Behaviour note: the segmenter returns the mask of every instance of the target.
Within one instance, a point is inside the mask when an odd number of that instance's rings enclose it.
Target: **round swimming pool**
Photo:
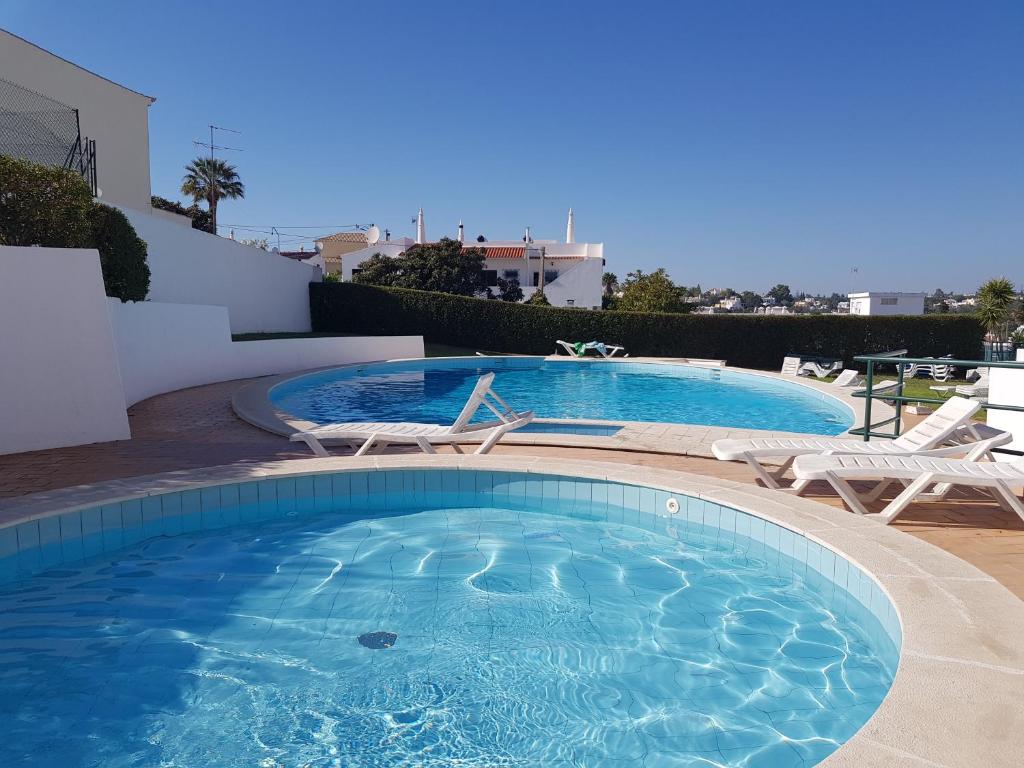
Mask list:
[[[771,522],[706,500],[633,485],[544,474],[463,470],[364,470],[238,483],[124,501],[19,525],[16,539],[34,541],[38,549],[19,551],[12,582],[0,586],[1,764],[47,767],[449,765],[808,766],[820,761],[855,733],[874,712],[891,685],[898,657],[898,631],[891,605],[871,578],[830,550]]]
[[[807,386],[755,374],[672,364],[506,358],[455,358],[377,363],[330,370],[288,380],[270,389],[270,399],[276,407],[297,417],[320,423],[359,421],[411,421],[445,424],[454,421],[480,374],[495,372],[495,390],[519,410],[533,409],[537,417],[680,423],[831,435],[843,433],[853,425],[853,412],[842,402]]]

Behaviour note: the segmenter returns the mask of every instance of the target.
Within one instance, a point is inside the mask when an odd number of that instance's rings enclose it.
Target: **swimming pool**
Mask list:
[[[871,717],[890,687],[898,659],[901,632],[892,604],[871,577],[830,549],[792,530],[714,501],[639,485],[545,473],[464,469],[358,469],[231,483],[119,501],[21,524],[13,529],[16,553],[0,559],[0,667],[6,688],[0,704],[0,764],[47,766],[430,765],[812,765],[831,753]]]
[[[411,421],[450,424],[457,416],[479,375],[495,372],[495,390],[518,409],[533,409],[538,417],[619,421],[665,422],[832,435],[841,434],[854,424],[852,410],[840,401],[808,386],[756,374],[673,364],[502,358],[456,358],[376,363],[329,370],[284,381],[271,389],[269,396],[275,407],[292,415],[318,423],[357,421]],[[540,423],[535,429],[548,432]]]

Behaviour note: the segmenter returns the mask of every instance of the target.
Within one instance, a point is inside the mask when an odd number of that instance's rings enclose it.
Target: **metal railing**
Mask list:
[[[1024,371],[1024,362],[963,360],[947,358],[905,358],[906,349],[880,354],[856,356],[854,361],[866,364],[866,371],[864,391],[853,396],[865,398],[863,427],[849,430],[851,434],[862,435],[867,442],[872,437],[892,439],[899,436],[901,429],[901,412],[903,403],[923,403],[940,405],[947,401],[941,397],[904,396],[905,369],[911,365],[924,365],[975,368],[1006,368]],[[873,392],[876,365],[893,365],[897,367],[897,386],[895,391]],[[871,421],[872,403],[875,399],[896,403],[895,416],[877,423]],[[1024,406],[993,403],[985,399],[981,406],[986,409],[1016,412],[1024,412]],[[891,433],[878,430],[891,424],[894,428]]]

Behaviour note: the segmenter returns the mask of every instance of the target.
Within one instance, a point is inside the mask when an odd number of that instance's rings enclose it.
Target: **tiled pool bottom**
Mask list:
[[[215,487],[101,507],[97,539],[91,509],[58,518],[72,557],[76,515],[87,533],[86,550],[123,546],[126,522],[132,547],[9,584],[0,595],[0,643],[5,689],[0,764],[61,765],[269,765],[516,764],[573,765],[805,765],[825,757],[870,717],[892,680],[898,627],[870,578],[815,543],[768,522],[698,499],[678,495],[679,513],[667,514],[668,493],[628,485],[499,472],[393,471],[340,473]],[[398,635],[393,648],[368,650],[356,638],[377,630]],[[25,548],[20,568],[38,565]]]

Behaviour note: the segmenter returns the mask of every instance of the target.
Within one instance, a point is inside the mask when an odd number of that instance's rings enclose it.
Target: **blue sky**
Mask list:
[[[534,2],[118,2],[95,0],[86,10],[58,0],[5,0],[0,8],[0,26],[158,100],[150,110],[153,192],[175,198],[182,171],[211,122],[244,132],[219,138],[246,151],[228,154],[247,184],[247,199],[222,205],[222,224],[308,226],[376,223],[398,234],[412,234],[411,217],[424,206],[429,237],[452,235],[461,216],[471,237],[517,238],[529,224],[537,237],[563,238],[566,209],[576,208],[578,240],[604,241],[609,269],[618,273],[665,266],[678,283],[763,290],[780,281],[806,291],[972,289],[992,275],[1024,279],[1024,2],[819,2]]]

